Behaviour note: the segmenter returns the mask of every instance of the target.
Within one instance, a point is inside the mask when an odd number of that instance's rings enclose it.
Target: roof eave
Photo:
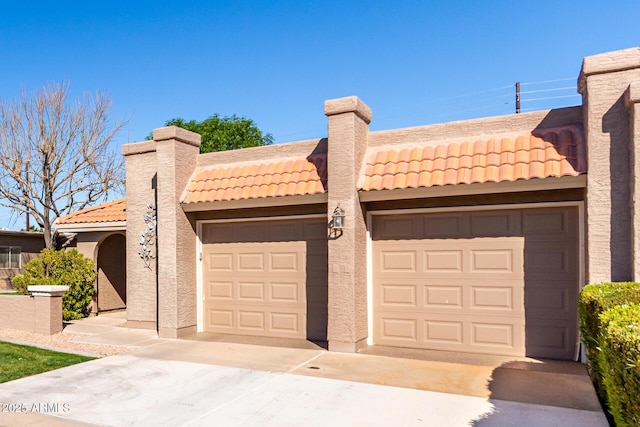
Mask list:
[[[120,231],[126,231],[126,220],[124,221],[96,222],[81,223],[61,224],[56,224],[55,226],[56,230],[63,232],[80,233],[78,232]]]
[[[210,202],[186,203],[180,203],[185,212],[193,212],[217,210],[252,208],[297,205],[327,203],[328,197],[327,192],[309,195],[297,195],[248,199]]]
[[[563,189],[586,188],[586,173],[575,176],[551,177],[541,179],[535,178],[523,180],[450,185],[402,189],[359,191],[360,202],[367,202],[408,199],[474,195],[534,191],[557,190]]]

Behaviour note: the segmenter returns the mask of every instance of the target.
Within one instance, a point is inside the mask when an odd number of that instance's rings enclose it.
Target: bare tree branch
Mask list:
[[[120,189],[124,181],[122,160],[118,152],[114,151],[111,143],[120,130],[127,124],[128,120],[113,120],[111,113],[112,102],[109,96],[99,92],[94,96],[85,95],[74,101],[69,101],[69,84],[48,84],[35,94],[30,95],[24,91],[18,100],[0,100],[0,205],[12,208],[19,213],[30,213],[44,232],[46,248],[53,248],[55,243],[53,224],[58,217],[83,208],[107,197],[110,191]]]

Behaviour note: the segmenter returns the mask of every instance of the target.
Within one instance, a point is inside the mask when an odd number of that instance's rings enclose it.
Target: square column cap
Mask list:
[[[368,124],[371,122],[372,116],[372,111],[365,103],[356,96],[350,96],[341,98],[326,100],[324,104],[324,115],[329,116],[346,113],[354,113]]]
[[[175,126],[167,126],[169,127],[158,128],[153,130],[153,140],[155,141],[174,140],[190,145],[198,147],[201,145],[201,135],[197,133]]]

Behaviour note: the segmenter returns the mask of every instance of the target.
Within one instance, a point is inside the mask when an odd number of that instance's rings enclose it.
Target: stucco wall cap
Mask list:
[[[324,114],[327,116],[335,115],[345,113],[353,112],[368,124],[371,122],[372,116],[372,109],[356,96],[350,96],[341,98],[326,100],[324,104]]]
[[[584,93],[585,83],[585,79],[592,75],[617,72],[638,68],[640,68],[640,46],[611,52],[594,55],[583,58],[582,68],[578,80],[579,93]]]
[[[181,142],[198,147],[201,145],[201,135],[176,126],[170,126],[161,128],[154,129],[153,134],[153,140],[157,142],[161,141],[174,139]]]
[[[634,104],[640,103],[640,82],[632,82],[625,93],[625,101],[627,106],[630,107]]]
[[[27,290],[34,296],[62,296],[69,288],[69,286],[63,285],[38,285],[34,286],[28,286]]]
[[[142,154],[150,152],[156,152],[156,141],[144,141],[140,142],[131,143],[123,145],[121,151],[122,155],[126,156],[138,154]]]

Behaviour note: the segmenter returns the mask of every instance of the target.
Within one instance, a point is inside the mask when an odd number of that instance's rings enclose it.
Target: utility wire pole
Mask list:
[[[516,82],[515,86],[516,90],[515,101],[515,106],[516,110],[515,113],[518,114],[520,113],[520,82]]]

